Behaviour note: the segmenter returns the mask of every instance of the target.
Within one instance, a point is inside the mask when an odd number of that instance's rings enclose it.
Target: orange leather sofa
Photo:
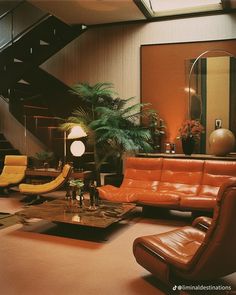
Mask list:
[[[99,194],[100,198],[116,202],[136,202],[137,204],[154,206],[180,210],[213,210],[219,190],[223,183],[232,177],[236,177],[236,161],[207,160],[185,159],[149,158],[144,158],[128,157],[125,162],[125,169],[123,182],[119,188],[110,185],[106,185],[99,188]]]

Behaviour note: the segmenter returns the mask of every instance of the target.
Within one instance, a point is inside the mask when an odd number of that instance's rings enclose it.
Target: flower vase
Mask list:
[[[187,138],[182,138],[182,148],[185,155],[191,155],[193,153],[195,145],[195,142],[193,137],[185,137]]]

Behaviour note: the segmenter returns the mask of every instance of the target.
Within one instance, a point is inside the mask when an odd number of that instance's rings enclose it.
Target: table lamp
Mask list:
[[[81,126],[77,125],[77,126],[72,127],[69,134],[68,134],[67,138],[69,139],[73,139],[85,137],[87,136],[86,132],[83,130]]]
[[[81,126],[77,125],[73,127],[72,127],[67,137],[66,130],[64,133],[64,162],[66,162],[67,158],[67,145],[66,141],[69,139],[75,139],[85,137],[88,135],[86,133]],[[80,141],[76,141],[72,143],[70,149],[73,156],[77,156],[76,154],[80,154],[78,156],[80,156],[84,153],[85,149],[85,148],[84,144]],[[81,143],[78,143],[79,142]]]

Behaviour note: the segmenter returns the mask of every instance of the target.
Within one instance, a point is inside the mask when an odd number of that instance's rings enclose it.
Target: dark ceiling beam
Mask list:
[[[133,0],[133,1],[143,14],[146,18],[146,21],[160,21],[173,19],[191,17],[203,16],[220,14],[229,13],[235,13],[236,11],[236,0],[221,0],[222,6],[222,10],[206,11],[195,12],[189,13],[185,13],[177,15],[159,16],[155,16],[154,12],[152,11],[151,0],[149,0],[150,6],[150,7],[147,6],[143,0]]]
[[[222,4],[223,10],[228,11],[234,10],[236,7],[236,0],[221,0]]]
[[[152,19],[153,17],[153,13],[150,6],[150,8],[148,8],[142,0],[133,0],[133,1],[136,5],[146,18],[147,19]]]

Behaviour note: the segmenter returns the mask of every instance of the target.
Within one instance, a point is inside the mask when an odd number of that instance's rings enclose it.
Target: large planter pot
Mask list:
[[[186,138],[182,138],[182,145],[183,153],[186,155],[190,155],[194,152],[195,142],[193,137],[188,137]]]

